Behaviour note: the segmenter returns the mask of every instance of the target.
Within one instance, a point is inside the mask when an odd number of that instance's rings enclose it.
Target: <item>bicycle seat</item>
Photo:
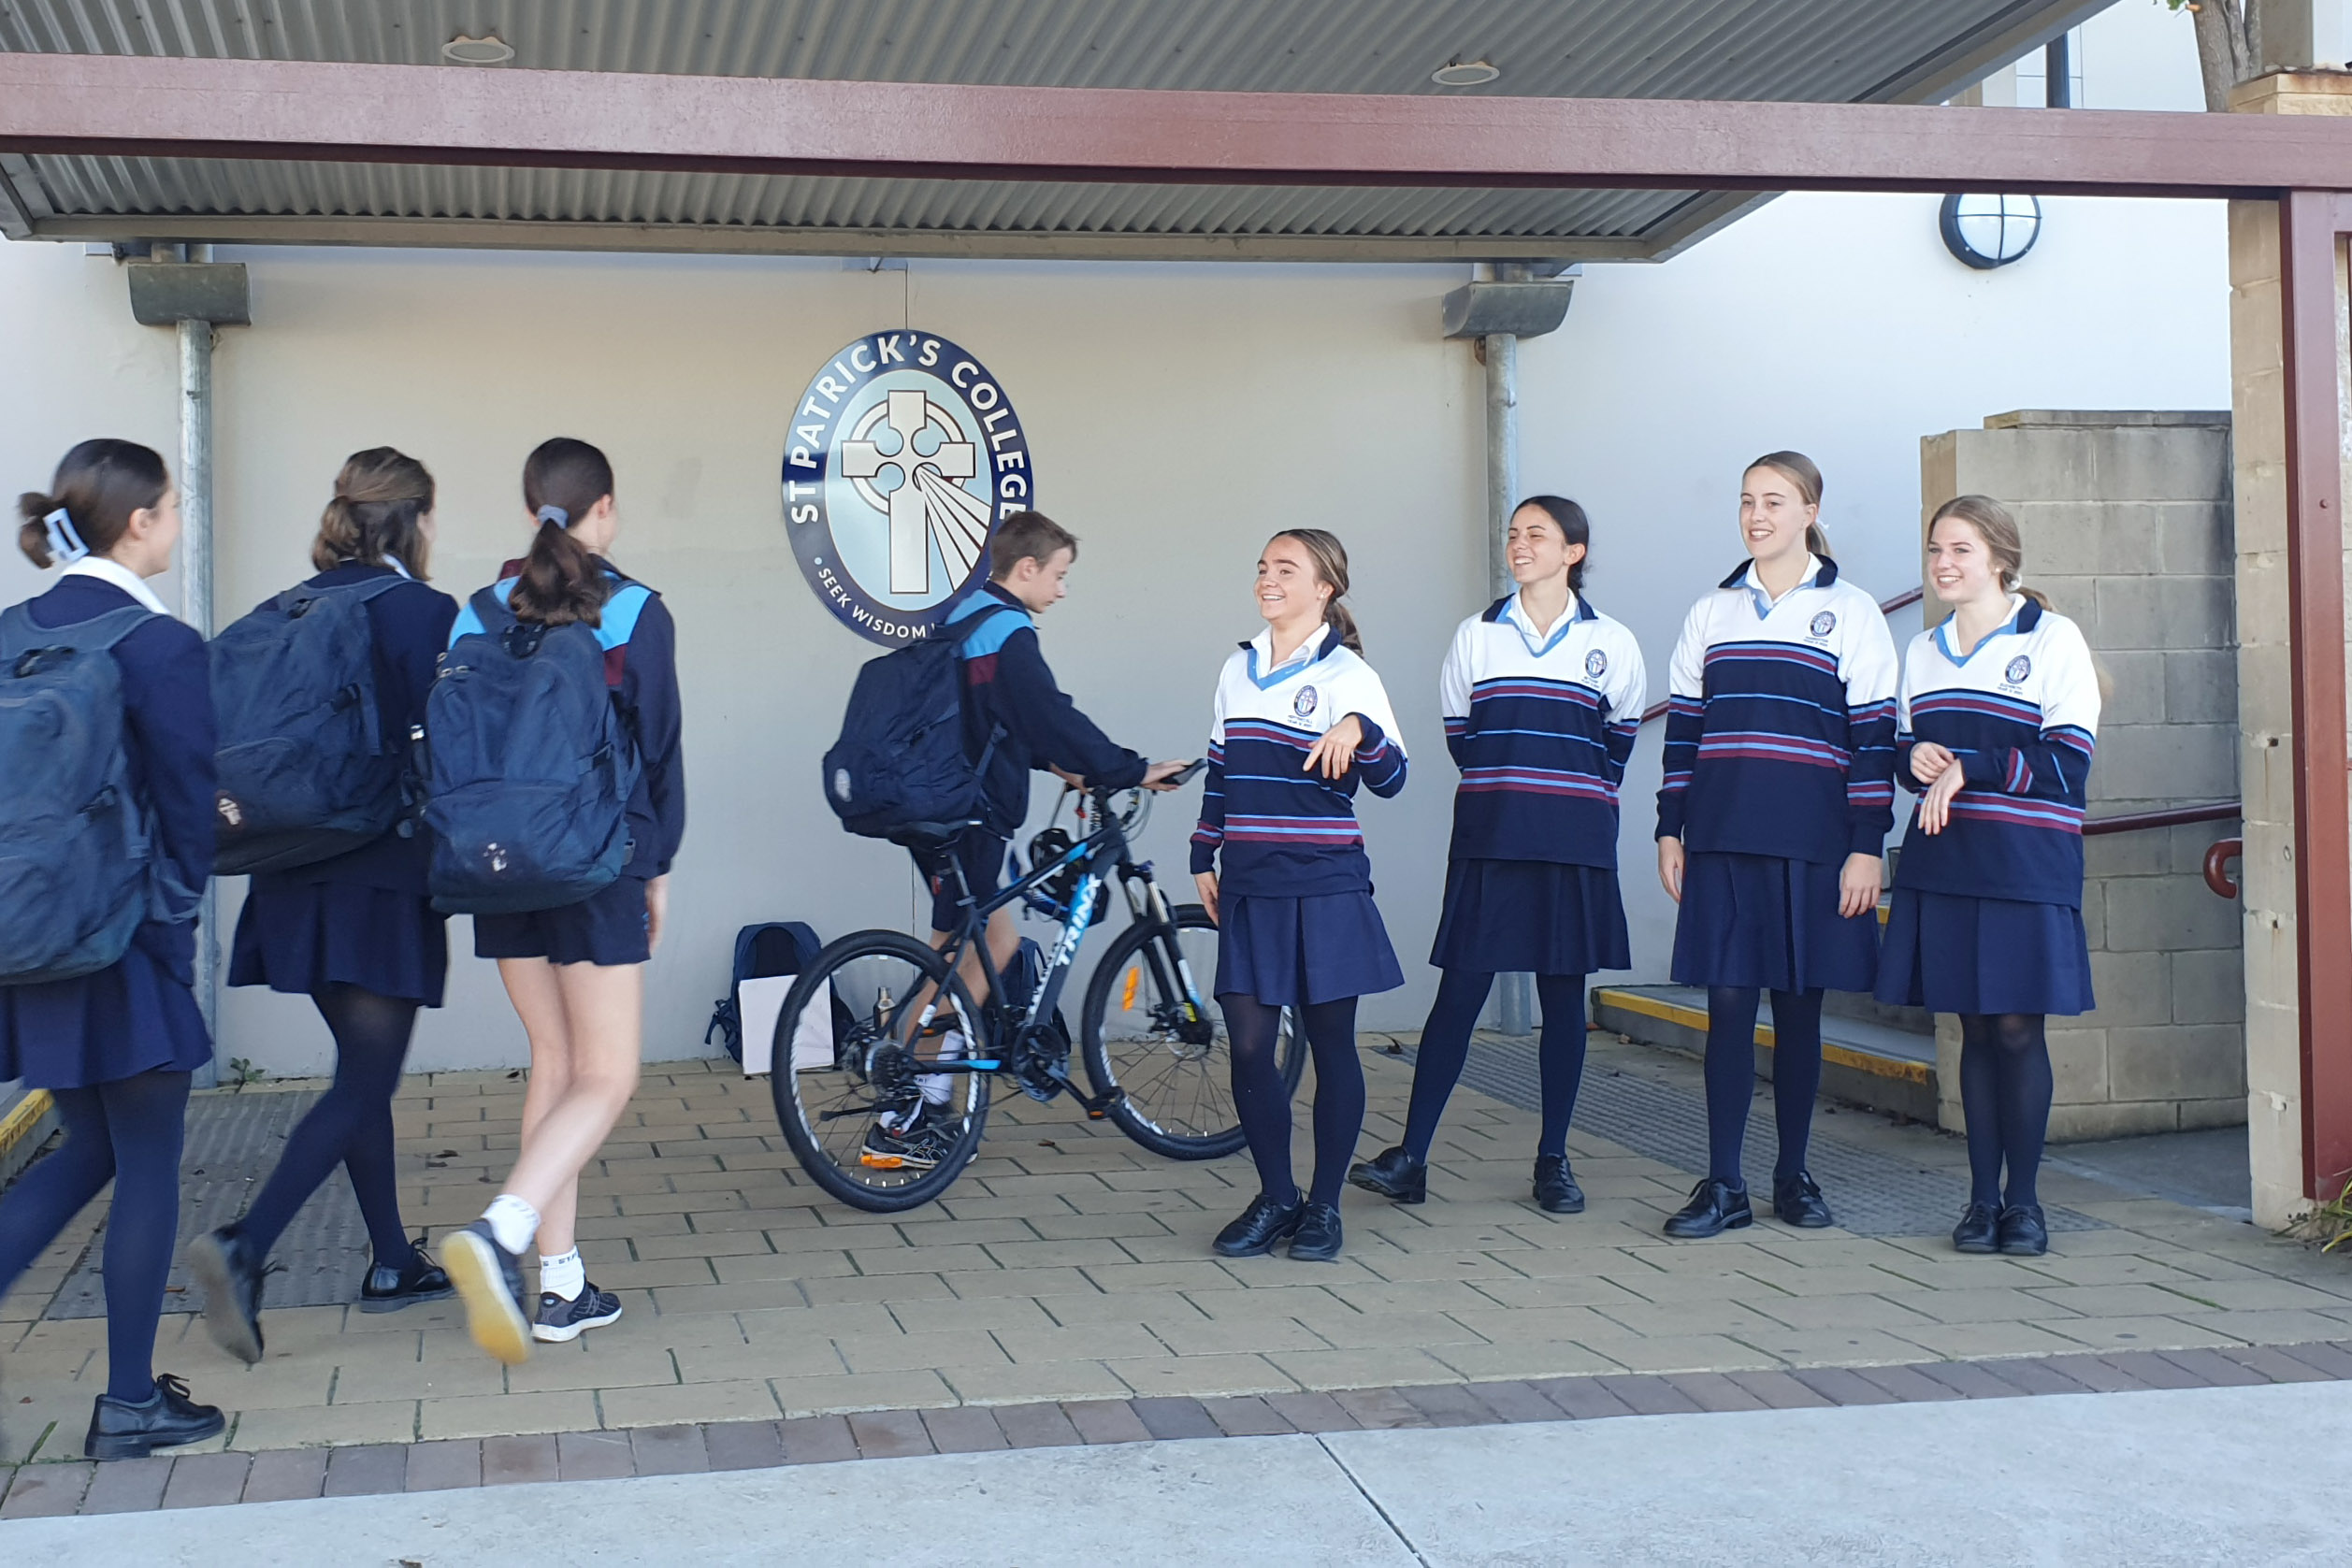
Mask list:
[[[944,849],[959,839],[969,829],[981,825],[975,818],[970,821],[934,821],[905,824],[887,834],[888,841],[907,849],[921,851]]]

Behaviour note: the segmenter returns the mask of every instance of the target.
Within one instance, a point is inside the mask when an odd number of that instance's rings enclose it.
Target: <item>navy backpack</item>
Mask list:
[[[464,631],[444,655],[426,705],[426,802],[423,815],[433,835],[427,882],[436,908],[447,913],[503,914],[579,903],[618,879],[631,850],[625,810],[640,773],[640,759],[607,688],[604,649],[595,627],[577,622],[553,626],[519,620],[493,587],[476,593],[469,603],[482,629]],[[630,593],[650,597],[642,585],[623,583],[605,605],[610,619]]]
[[[403,804],[405,747],[385,742],[381,723],[368,602],[407,580],[396,574],[340,586],[290,589],[233,624],[209,644],[210,682],[219,731],[216,875],[274,871],[333,857],[374,840],[394,827]]]
[[[0,985],[31,985],[94,972],[121,960],[140,923],[160,908],[151,827],[129,784],[120,666],[107,651],[152,617],[149,610],[129,606],[69,626],[40,628],[22,603],[0,612]]]
[[[916,823],[963,823],[978,815],[983,775],[1003,730],[992,737],[977,762],[963,750],[961,650],[998,613],[1019,614],[1008,605],[980,611],[935,630],[931,636],[866,662],[855,682],[839,738],[822,759],[825,799],[850,832],[882,839]]]
[[[743,1031],[738,1001],[738,988],[744,980],[800,974],[817,955],[823,945],[814,929],[802,922],[769,922],[747,925],[739,930],[735,942],[734,957],[729,993],[716,1003],[705,1035],[706,1045],[716,1039],[736,1061],[743,1059]]]

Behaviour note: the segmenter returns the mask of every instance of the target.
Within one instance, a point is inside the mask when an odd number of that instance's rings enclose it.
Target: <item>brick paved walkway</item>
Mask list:
[[[687,1453],[830,1431],[859,1451],[995,1441],[1116,1410],[1129,1422],[1298,1420],[1301,1395],[1384,1388],[1434,1421],[1564,1388],[1737,1387],[1685,1375],[1903,1367],[1928,1380],[1979,1377],[1938,1363],[2220,1348],[2242,1369],[2334,1364],[2242,1359],[2245,1348],[2352,1339],[2352,1266],[2192,1210],[2062,1177],[2044,1193],[2114,1227],[2066,1235],[2039,1261],[1957,1258],[1942,1238],[1873,1239],[1760,1225],[1711,1243],[1669,1244],[1656,1230],[1692,1178],[1586,1136],[1571,1142],[1591,1212],[1554,1219],[1524,1202],[1533,1118],[1465,1090],[1441,1139],[1429,1204],[1405,1210],[1349,1193],[1349,1252],[1335,1266],[1211,1259],[1206,1242],[1256,1187],[1245,1158],[1190,1166],[1160,1160],[1065,1107],[1000,1100],[984,1153],[941,1205],[892,1219],[845,1211],[800,1178],[775,1128],[766,1086],[690,1062],[655,1068],[584,1191],[583,1244],[592,1276],[623,1298],[625,1320],[509,1372],[480,1357],[445,1307],[372,1317],[340,1307],[266,1312],[269,1357],[248,1370],[214,1351],[191,1316],[167,1315],[159,1362],[235,1416],[215,1454],[126,1469],[211,1500],[289,1487],[409,1485],[412,1476],[607,1466],[623,1474]],[[0,1309],[0,1464],[32,1460],[13,1499],[57,1460],[56,1486],[86,1502],[69,1476],[103,1365],[103,1323],[37,1316],[90,1238],[86,1221]],[[475,1215],[513,1147],[521,1081],[483,1072],[414,1079],[398,1105],[410,1222],[438,1233]],[[1959,1141],[1848,1112],[1825,1119],[1843,1137],[1953,1174],[1955,1207],[1962,1192]],[[1366,1153],[1393,1138],[1408,1076],[1403,1064],[1367,1049],[1374,1114]],[[1672,1076],[1687,1068],[1595,1037],[1593,1071]]]

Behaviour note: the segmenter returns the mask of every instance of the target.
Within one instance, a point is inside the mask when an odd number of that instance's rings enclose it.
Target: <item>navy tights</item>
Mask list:
[[[1960,1074],[1971,1177],[1971,1202],[2021,1206],[2038,1204],[2037,1179],[2054,1093],[2053,1070],[2047,1048],[2043,1014],[1963,1014]],[[2007,1167],[2006,1194],[2002,1187],[2004,1159]]]
[[[1704,1074],[1708,1114],[1710,1176],[1744,1187],[1742,1152],[1755,1078],[1753,1039],[1760,998],[1758,987],[1711,986],[1709,991],[1709,1021]],[[1822,1074],[1822,990],[1771,992],[1776,1045],[1773,1052],[1774,1100],[1779,1146],[1775,1168],[1776,1181],[1791,1178],[1805,1168],[1812,1113]]]
[[[1218,998],[1226,1016],[1232,1055],[1232,1083],[1239,1118],[1265,1195],[1286,1204],[1298,1201],[1291,1157],[1292,1129],[1290,1092],[1283,1080],[1277,1050],[1281,1009],[1238,993]],[[1335,1204],[1364,1121],[1365,1086],[1355,1040],[1356,998],[1348,998],[1296,1009],[1311,1049],[1317,1077],[1312,1115],[1316,1158],[1309,1199]]]
[[[415,1256],[398,1208],[391,1101],[401,1076],[418,1004],[339,983],[322,989],[313,999],[335,1038],[338,1055],[334,1083],[291,1132],[279,1162],[238,1225],[259,1258],[265,1259],[301,1207],[340,1164],[346,1170],[370,1237],[375,1263],[405,1269]]]
[[[178,1229],[180,1206],[180,1165],[191,1075],[185,1072],[156,1071],[96,1086],[51,1090],[65,1136],[60,1146],[33,1164],[0,1201],[0,1298],[6,1294],[79,1212],[113,1181],[114,1192],[106,1225],[102,1266],[108,1321],[109,1396],[141,1404],[154,1396],[153,1347]]]
[[[1417,1161],[1426,1161],[1442,1113],[1465,1064],[1471,1034],[1495,978],[1492,973],[1450,969],[1442,971],[1438,991],[1421,1037],[1402,1147]],[[1562,1156],[1587,1056],[1583,975],[1538,975],[1537,981],[1542,1019],[1538,1054],[1542,1116],[1537,1154]]]

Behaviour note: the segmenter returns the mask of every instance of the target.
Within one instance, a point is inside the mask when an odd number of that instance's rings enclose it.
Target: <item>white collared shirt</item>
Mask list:
[[[88,576],[120,588],[143,606],[155,613],[168,615],[172,613],[140,576],[113,559],[93,554],[81,557],[64,568],[61,577]]]

